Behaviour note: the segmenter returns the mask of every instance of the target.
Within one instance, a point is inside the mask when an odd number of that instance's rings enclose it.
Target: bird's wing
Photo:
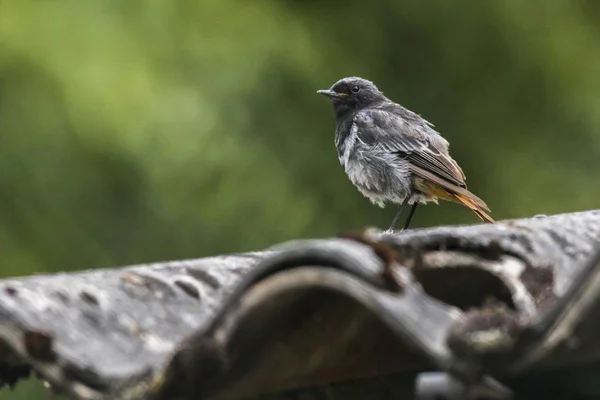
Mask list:
[[[466,188],[464,173],[458,165],[448,154],[449,143],[433,129],[431,124],[416,114],[394,103],[364,110],[356,114],[355,121],[360,140],[371,145],[381,146],[410,162],[413,172],[417,175],[429,175],[420,177],[431,180],[432,175],[459,187]]]

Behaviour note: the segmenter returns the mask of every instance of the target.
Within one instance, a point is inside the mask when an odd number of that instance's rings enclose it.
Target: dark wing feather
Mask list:
[[[363,110],[357,114],[355,121],[358,125],[359,137],[363,142],[381,146],[407,160],[415,167],[413,171],[417,175],[424,170],[456,186],[466,188],[464,173],[458,165],[448,154],[448,142],[432,128],[433,125],[416,114],[394,103],[386,103],[378,107]]]

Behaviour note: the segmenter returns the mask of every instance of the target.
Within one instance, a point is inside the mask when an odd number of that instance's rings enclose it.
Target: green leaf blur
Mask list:
[[[333,112],[327,100],[314,93],[344,76],[357,75],[373,80],[391,98],[425,117],[451,142],[451,152],[466,173],[469,189],[488,203],[496,220],[597,208],[600,200],[600,6],[592,0],[398,1],[202,1],[180,0],[112,1],[66,0],[54,1],[0,0],[0,263],[3,277],[76,270],[260,249],[291,238],[331,236],[345,230],[372,226],[387,227],[396,209],[374,207],[350,184],[338,163],[333,144]],[[415,227],[479,222],[476,216],[454,204],[420,207],[413,221]],[[0,399],[40,398],[39,388],[24,384],[15,392],[1,391]]]

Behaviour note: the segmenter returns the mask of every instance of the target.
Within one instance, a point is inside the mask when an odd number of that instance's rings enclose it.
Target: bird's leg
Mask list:
[[[415,199],[415,201],[412,206],[403,228],[402,230],[408,229],[409,225],[419,203]]]
[[[387,232],[393,232],[396,226],[399,221],[401,215],[411,196],[407,196],[400,206],[395,217],[394,217],[390,227]],[[414,213],[414,211],[411,212]]]

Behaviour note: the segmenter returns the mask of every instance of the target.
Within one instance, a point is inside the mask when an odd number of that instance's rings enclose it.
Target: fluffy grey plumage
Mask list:
[[[414,204],[405,226],[409,223],[417,204],[432,201],[437,203],[438,198],[460,203],[472,209],[480,218],[493,222],[482,210],[489,210],[485,203],[467,190],[463,171],[449,155],[449,143],[433,129],[433,125],[418,115],[385,97],[372,82],[358,77],[350,77],[339,80],[328,90],[317,91],[332,100],[336,118],[335,143],[340,163],[351,181],[363,195],[382,208],[386,202],[404,205]],[[390,229],[397,223],[398,213]]]

